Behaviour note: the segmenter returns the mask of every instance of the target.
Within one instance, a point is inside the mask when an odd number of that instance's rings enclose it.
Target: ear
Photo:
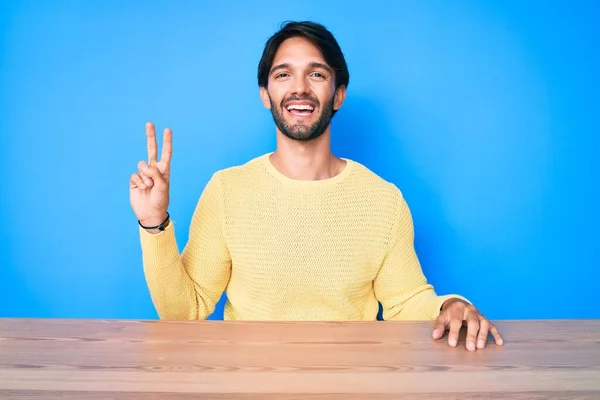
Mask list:
[[[260,94],[261,100],[263,104],[267,109],[271,109],[271,104],[267,88],[261,86],[260,89]]]
[[[337,111],[338,110],[340,109],[345,99],[346,95],[346,89],[344,85],[341,85],[336,91],[334,99],[333,109]]]

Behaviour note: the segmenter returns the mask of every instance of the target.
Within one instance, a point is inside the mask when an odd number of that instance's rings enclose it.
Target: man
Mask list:
[[[140,162],[130,181],[130,201],[139,223],[145,275],[154,304],[161,319],[206,319],[225,290],[228,298],[225,308],[225,320],[375,320],[381,302],[384,320],[436,320],[432,338],[439,340],[448,329],[448,344],[456,347],[460,326],[467,325],[467,350],[484,349],[489,332],[502,345],[502,339],[496,328],[465,299],[458,295],[438,296],[424,276],[414,249],[413,225],[409,209],[400,191],[359,163],[333,155],[330,148],[330,120],[343,104],[349,79],[348,69],[340,47],[332,34],[321,25],[309,22],[290,22],[270,38],[265,47],[258,69],[260,96],[265,107],[270,109],[276,126],[276,151],[255,158],[245,164],[216,172],[210,179],[200,197],[191,222],[188,242],[180,256],[168,212],[172,131],[165,128],[161,161],[157,160],[157,147],[154,125],[146,124],[149,161]]]

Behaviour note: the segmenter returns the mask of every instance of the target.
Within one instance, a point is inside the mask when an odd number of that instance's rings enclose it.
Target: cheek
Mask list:
[[[268,93],[274,104],[279,105],[288,92],[288,88],[285,85],[281,84],[273,84],[268,87]]]
[[[327,85],[322,85],[314,88],[314,92],[318,99],[321,104],[322,105],[327,104],[334,99],[335,94],[335,90],[333,86]]]

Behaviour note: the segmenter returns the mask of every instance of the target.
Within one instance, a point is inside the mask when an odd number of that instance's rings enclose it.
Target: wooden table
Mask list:
[[[497,321],[506,344],[500,348],[490,341],[484,351],[468,352],[464,346],[464,331],[458,348],[450,348],[445,341],[431,341],[431,323],[412,322],[229,322],[219,321],[187,322],[30,319],[0,319],[0,399],[138,399],[157,398],[180,399],[228,398],[243,399],[390,399],[394,398],[421,399],[600,399],[600,320],[524,321]]]

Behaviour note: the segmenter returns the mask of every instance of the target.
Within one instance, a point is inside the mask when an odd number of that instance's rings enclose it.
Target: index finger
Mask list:
[[[172,151],[172,133],[171,129],[167,128],[164,130],[163,139],[163,144],[161,158],[161,163],[165,162],[168,166],[169,164],[171,159]]]
[[[156,164],[157,160],[157,146],[155,130],[154,124],[149,121],[146,125],[147,144],[148,156],[148,165],[152,165]]]

